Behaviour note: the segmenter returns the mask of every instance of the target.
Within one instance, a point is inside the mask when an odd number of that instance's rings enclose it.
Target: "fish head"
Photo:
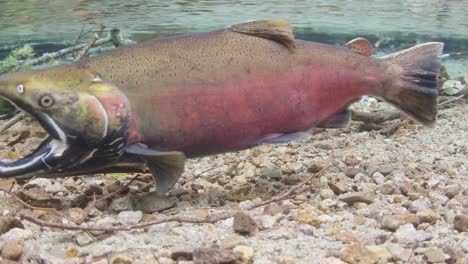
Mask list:
[[[35,176],[57,176],[78,175],[115,162],[122,156],[125,148],[130,116],[130,106],[127,98],[118,88],[102,80],[99,75],[84,68],[67,66],[21,73],[16,73],[0,76],[0,96],[6,99],[35,118],[49,135],[32,154],[15,161],[0,160],[0,177]]]

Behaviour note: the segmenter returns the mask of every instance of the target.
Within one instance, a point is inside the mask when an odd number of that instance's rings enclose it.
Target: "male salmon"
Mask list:
[[[372,46],[366,39],[358,38],[341,47],[294,39],[289,23],[282,20],[259,20],[236,25],[212,32],[158,39],[119,49],[76,63],[34,71],[0,76],[0,95],[35,117],[50,135],[32,154],[15,161],[0,161],[0,177],[34,176],[57,177],[95,173],[152,171],[158,191],[165,192],[175,184],[183,171],[185,157],[189,158],[250,148],[259,144],[282,143],[305,138],[307,130],[314,127],[345,127],[351,117],[346,108],[363,95],[377,96],[393,104],[422,124],[430,125],[436,120],[437,106],[437,78],[441,64],[442,43],[426,43],[380,58],[372,58]]]

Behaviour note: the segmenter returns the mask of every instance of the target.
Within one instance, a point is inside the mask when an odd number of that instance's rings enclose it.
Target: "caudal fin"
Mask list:
[[[391,63],[398,64],[401,68],[400,80],[395,82],[397,87],[394,87],[384,95],[386,100],[394,104],[411,117],[425,125],[431,125],[435,122],[437,113],[437,99],[438,91],[437,82],[438,76],[441,66],[441,56],[444,44],[439,42],[431,42],[417,45],[411,48],[395,53],[389,55],[382,58],[391,61]]]

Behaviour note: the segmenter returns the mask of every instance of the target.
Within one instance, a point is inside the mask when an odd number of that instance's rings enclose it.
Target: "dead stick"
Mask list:
[[[33,206],[24,201],[19,197],[11,191],[4,188],[0,187],[0,191],[4,192],[11,196],[14,199],[20,203],[27,208],[33,211],[44,211],[53,213],[70,221],[76,224],[79,224],[79,221],[77,221],[74,219],[60,212],[54,208],[50,208],[40,207]]]
[[[139,229],[154,225],[170,222],[191,223],[213,223],[224,220],[234,216],[239,211],[232,211],[230,212],[222,213],[203,218],[177,216],[161,218],[156,220],[134,225],[99,226],[85,224],[81,225],[75,225],[56,223],[44,221],[33,217],[22,214],[20,214],[20,218],[44,227],[56,228],[60,229],[71,230],[111,232],[120,231],[128,231],[134,229]],[[301,188],[315,178],[322,174],[331,165],[328,165],[320,170],[320,171],[312,175],[283,194],[272,198],[266,201],[260,202],[246,208],[246,210],[251,210],[271,203],[276,202],[290,198],[290,196],[298,194],[298,190],[304,191],[308,188]]]
[[[99,25],[98,28],[97,32],[94,34],[88,42],[79,53],[75,59],[74,60],[75,62],[81,60],[88,52],[96,42],[101,36],[103,32],[105,27],[103,25]]]
[[[21,112],[8,121],[1,127],[0,128],[0,133],[2,133],[11,127],[15,124],[22,120],[26,117],[26,114],[23,112]]]
[[[23,66],[31,66],[41,64],[51,60],[63,57],[76,51],[82,50],[87,44],[80,44],[82,45],[77,45],[73,47],[66,48],[56,52],[43,54],[41,57],[34,59],[29,60],[24,63]],[[91,47],[95,47],[110,43],[117,47],[121,45],[121,41],[120,31],[117,29],[112,29],[109,34],[108,38],[104,39],[100,39],[95,42]]]

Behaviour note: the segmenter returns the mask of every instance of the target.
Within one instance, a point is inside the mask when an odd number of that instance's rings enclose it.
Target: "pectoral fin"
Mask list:
[[[177,182],[184,170],[185,156],[182,152],[174,151],[159,151],[147,148],[147,147],[141,144],[133,144],[128,146],[126,150],[127,153],[140,156],[146,163],[148,168],[152,174],[157,191],[163,194],[170,190]]]
[[[318,127],[323,128],[346,128],[351,120],[351,113],[349,110],[345,109],[331,116],[320,124]]]

